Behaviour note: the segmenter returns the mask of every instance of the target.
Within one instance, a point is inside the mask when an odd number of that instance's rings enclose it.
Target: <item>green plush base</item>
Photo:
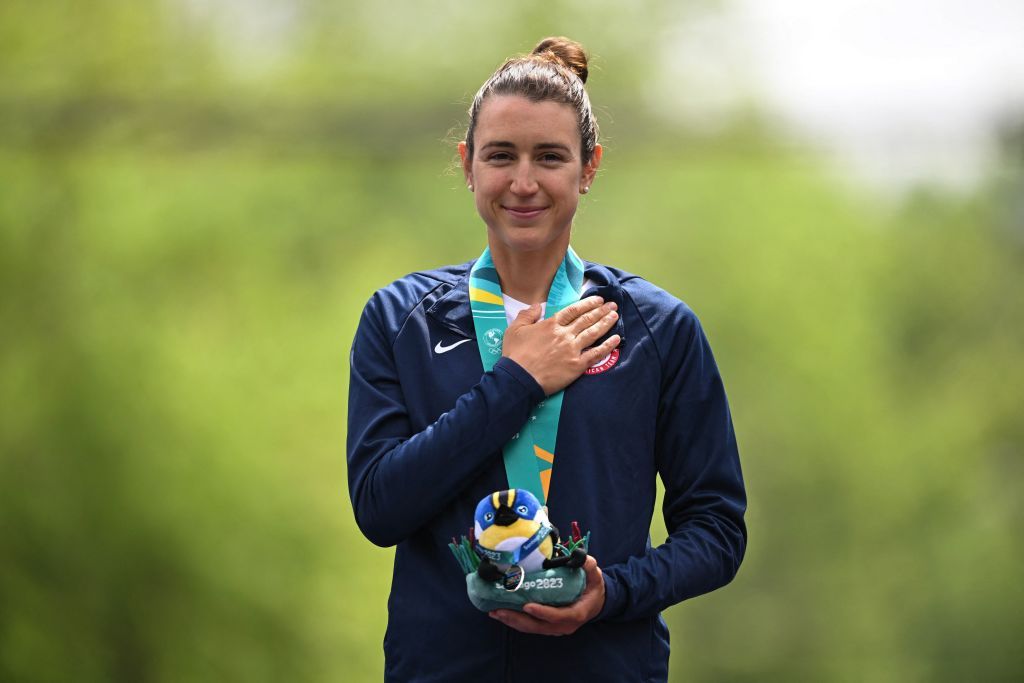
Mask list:
[[[511,609],[522,611],[523,605],[529,602],[557,606],[568,605],[577,600],[583,591],[586,581],[584,569],[561,567],[555,569],[543,570],[526,574],[523,585],[518,591],[506,591],[499,582],[486,582],[475,572],[466,575],[467,591],[470,599],[474,606],[485,612],[497,609]]]

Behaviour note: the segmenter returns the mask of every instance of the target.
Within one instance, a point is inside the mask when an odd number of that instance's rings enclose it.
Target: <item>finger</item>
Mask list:
[[[535,323],[541,317],[541,308],[540,304],[531,304],[528,308],[521,310],[512,323],[513,326],[521,326]]]
[[[588,367],[610,354],[612,350],[616,348],[621,341],[621,337],[617,334],[610,337],[603,343],[595,347],[588,349],[581,354],[581,361]]]
[[[562,626],[579,621],[580,617],[579,610],[575,608],[575,603],[569,606],[557,607],[535,603],[528,603],[524,605],[524,612],[541,621],[546,622],[554,626]]]
[[[524,604],[524,611],[529,615],[546,626],[536,628],[543,628],[546,632],[564,635],[572,634],[598,613],[600,608],[595,605],[593,597],[587,595],[585,591],[578,601],[569,606],[555,607],[532,603]]]
[[[614,302],[609,302],[604,305],[590,311],[578,317],[568,326],[570,332],[574,335],[578,335],[591,326],[599,321],[610,312],[617,309],[617,304]]]
[[[599,320],[581,332],[576,338],[577,348],[583,349],[588,347],[611,329],[618,319],[618,312],[613,310],[606,314]]]
[[[582,568],[585,572],[586,580],[586,589],[591,589],[595,587],[600,583],[603,583],[603,576],[595,557],[588,555]]]
[[[523,606],[524,612],[542,621],[548,622],[554,625],[576,628],[588,619],[587,612],[589,606],[585,604],[586,600],[591,597],[589,593],[596,587],[597,582],[602,581],[602,575],[595,558],[588,555],[587,559],[582,567],[586,575],[586,584],[585,589],[577,601],[569,605],[558,607],[536,603],[527,603]]]
[[[525,633],[547,635],[563,635],[556,628],[549,624],[524,613],[506,609],[500,609],[489,612],[489,616],[501,622],[509,627]]]
[[[604,298],[597,296],[591,296],[576,302],[559,311],[554,317],[557,324],[564,326],[568,325],[579,316],[591,310],[600,306],[604,303]]]

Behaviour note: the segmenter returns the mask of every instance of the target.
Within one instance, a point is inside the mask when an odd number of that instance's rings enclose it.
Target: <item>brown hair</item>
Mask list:
[[[550,37],[541,41],[530,55],[508,59],[483,85],[477,93],[469,109],[469,121],[466,138],[469,159],[473,158],[474,144],[473,137],[479,112],[485,99],[491,95],[520,95],[535,102],[552,101],[569,105],[575,110],[581,141],[581,154],[583,163],[590,161],[597,143],[599,129],[584,85],[588,76],[588,60],[581,44],[564,37]]]

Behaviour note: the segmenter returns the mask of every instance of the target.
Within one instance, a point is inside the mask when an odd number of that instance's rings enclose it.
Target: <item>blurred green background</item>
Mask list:
[[[469,260],[482,249],[484,231],[452,162],[471,94],[504,58],[551,34],[569,34],[594,52],[590,87],[607,151],[600,176],[576,220],[577,252],[645,276],[689,302],[705,325],[727,382],[748,483],[750,543],[741,573],[729,587],[670,609],[673,681],[1019,681],[1024,674],[1024,504],[1024,217],[1021,126],[1005,129],[998,161],[967,191],[920,184],[885,196],[844,180],[842,170],[778,130],[754,98],[715,130],[698,132],[658,115],[659,92],[651,93],[649,37],[699,3],[518,2],[513,5],[167,0],[4,0],[0,19],[0,681],[379,681],[392,551],[373,547],[355,528],[347,491],[344,452],[348,349],[362,306],[375,289],[410,271]]]

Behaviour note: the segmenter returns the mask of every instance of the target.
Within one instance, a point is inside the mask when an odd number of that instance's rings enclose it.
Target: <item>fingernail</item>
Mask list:
[[[614,302],[609,302],[608,305],[612,310],[616,310],[617,308],[617,303],[613,301]]]
[[[608,317],[612,319],[616,319],[618,317],[616,312],[613,309],[608,315]]]

